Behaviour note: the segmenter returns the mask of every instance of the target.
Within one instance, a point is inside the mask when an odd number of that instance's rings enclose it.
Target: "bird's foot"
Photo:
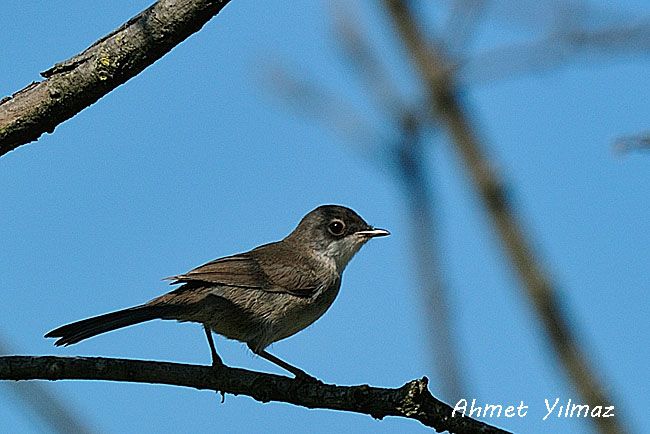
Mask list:
[[[213,354],[212,366],[213,372],[215,376],[219,376],[220,375],[220,371],[224,368],[226,368],[226,365],[222,362],[221,358],[217,356],[216,359]],[[225,392],[221,390],[217,390],[214,392],[221,395],[221,403],[222,405],[225,401]]]

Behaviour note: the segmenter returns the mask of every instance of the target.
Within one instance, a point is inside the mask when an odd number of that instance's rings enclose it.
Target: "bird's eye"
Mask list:
[[[345,230],[345,224],[340,220],[334,220],[328,224],[328,230],[332,235],[339,236],[343,234]]]

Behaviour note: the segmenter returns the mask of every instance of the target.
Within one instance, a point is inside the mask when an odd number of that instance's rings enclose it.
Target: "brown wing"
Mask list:
[[[280,243],[272,243],[257,248],[252,251],[215,260],[198,267],[184,274],[171,277],[174,283],[197,283],[218,284],[276,292],[283,292],[302,297],[308,297],[320,288],[327,287],[334,283],[338,276],[325,276],[317,272],[311,261],[298,257],[294,250]]]
[[[201,282],[242,287],[264,289],[269,286],[268,278],[261,269],[257,261],[246,254],[241,254],[214,260],[198,267],[186,273],[168,278],[176,283]]]

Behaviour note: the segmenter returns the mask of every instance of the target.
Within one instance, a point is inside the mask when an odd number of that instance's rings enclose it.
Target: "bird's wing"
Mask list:
[[[299,267],[294,261],[285,261],[281,264],[270,255],[265,254],[265,245],[253,251],[214,260],[198,267],[186,273],[168,278],[173,284],[184,283],[206,284],[211,285],[219,284],[243,288],[258,289],[270,292],[288,293],[296,296],[307,297],[329,283],[319,279],[317,274],[304,267]]]
[[[268,278],[259,265],[257,261],[246,254],[240,254],[214,260],[198,267],[184,274],[173,276],[166,279],[173,280],[172,284],[195,282],[202,282],[212,284],[218,284],[241,287],[263,289],[269,286]]]

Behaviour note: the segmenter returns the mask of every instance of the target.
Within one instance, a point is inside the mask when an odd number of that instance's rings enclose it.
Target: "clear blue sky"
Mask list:
[[[363,90],[339,55],[331,31],[330,9],[323,2],[249,2],[234,0],[217,18],[150,68],[41,139],[0,158],[0,287],[0,336],[19,354],[84,355],[209,363],[209,352],[200,326],[159,321],[104,335],[65,349],[55,348],[42,334],[64,323],[143,302],[170,289],[160,278],[185,271],[208,260],[284,237],[307,211],[322,203],[340,203],[354,208],[372,224],[392,230],[393,236],[368,243],[346,270],[340,296],[327,314],[308,330],[272,346],[273,352],[329,383],[395,386],[433,372],[411,258],[410,232],[402,192],[388,170],[382,170],[327,129],[287,108],[264,87],[266,64],[280,60],[346,97],[378,127],[382,124],[368,107]],[[621,408],[616,410],[638,432],[650,432],[648,420],[650,276],[650,153],[616,156],[611,149],[615,137],[650,130],[650,57],[631,56],[595,61],[583,55],[578,62],[541,74],[473,87],[465,95],[493,157],[503,172],[534,245],[558,284],[560,296],[594,366],[602,374]],[[451,312],[469,399],[499,403],[525,402],[530,408],[527,418],[491,420],[494,424],[525,433],[590,433],[585,421],[564,419],[543,422],[544,398],[578,399],[547,347],[536,318],[507,263],[460,162],[440,136],[428,152],[438,199],[440,242],[452,298]],[[108,432],[366,433],[430,432],[415,421],[390,418],[379,422],[367,416],[301,408],[279,403],[261,404],[245,397],[228,396],[222,406],[213,393],[162,386],[70,381],[47,384],[99,431]],[[28,2],[5,0],[0,24],[0,94],[5,96],[39,78],[38,72],[73,55],[147,6],[149,2]],[[389,26],[372,1],[359,3],[361,21],[381,49],[402,90],[412,97],[417,84],[391,38]],[[0,432],[40,433],[46,428],[19,405],[6,387],[0,387]],[[478,48],[535,37],[508,20],[496,19],[493,12],[477,37]],[[226,364],[280,373],[250,354],[242,344],[216,340]],[[647,1],[619,1],[619,14],[633,18],[650,15]]]

